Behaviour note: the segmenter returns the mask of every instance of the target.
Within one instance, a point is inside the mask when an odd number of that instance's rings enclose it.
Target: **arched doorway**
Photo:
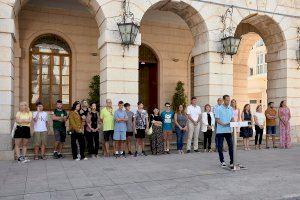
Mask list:
[[[43,102],[45,109],[50,110],[54,109],[56,104],[56,100],[62,100],[64,108],[70,108],[71,94],[70,85],[71,81],[71,77],[70,73],[71,69],[71,50],[68,44],[60,37],[56,35],[52,34],[46,34],[40,36],[33,41],[29,49],[30,53],[30,59],[29,63],[30,77],[29,85],[30,89],[30,105],[32,109],[35,103],[39,101]]]
[[[208,37],[206,24],[198,11],[191,4],[191,2],[177,1],[168,1],[162,0],[150,6],[144,14],[141,21],[141,34],[142,42],[148,44],[155,49],[159,58],[159,104],[161,109],[165,102],[172,102],[172,98],[175,92],[176,84],[179,81],[183,82],[187,97],[191,96],[190,92],[194,91],[194,95],[198,97],[209,98],[206,94],[208,87],[202,85],[206,81],[200,81],[206,74],[201,72],[203,61],[207,54],[202,54],[208,45]],[[190,65],[191,57],[194,57],[194,74],[191,74]],[[193,82],[189,81],[192,77]],[[191,86],[195,89],[190,89]]]
[[[236,30],[235,35],[242,38],[239,49],[233,60],[233,94],[239,103],[239,107],[241,107],[247,103],[253,104],[252,109],[255,110],[255,105],[262,104],[266,109],[267,101],[273,101],[277,105],[285,97],[285,93],[281,92],[281,88],[286,87],[284,79],[285,69],[280,66],[285,66],[286,58],[279,53],[285,51],[286,47],[285,39],[281,29],[277,23],[271,18],[265,15],[257,15],[250,15],[241,21]],[[265,51],[262,53],[258,52],[254,57],[251,57],[251,51],[260,45],[259,43],[265,44]],[[255,59],[255,68],[253,69],[249,68],[249,59]],[[253,79],[253,74],[256,70],[256,77],[249,87],[249,80]],[[253,89],[254,85],[257,85],[256,90],[251,93],[248,92],[248,88]]]
[[[143,44],[139,47],[139,100],[143,102],[144,104],[146,109],[151,113],[153,109],[158,107],[158,60],[155,54],[151,48]]]

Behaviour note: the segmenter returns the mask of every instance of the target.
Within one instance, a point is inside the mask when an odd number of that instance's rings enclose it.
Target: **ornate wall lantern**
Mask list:
[[[129,46],[134,44],[136,37],[139,31],[139,26],[137,22],[136,23],[134,19],[134,15],[131,11],[130,13],[129,4],[129,2],[125,1],[127,0],[124,0],[122,4],[123,13],[122,16],[121,22],[117,23],[118,27],[122,42],[122,46],[123,45],[129,48]]]
[[[297,35],[298,45],[298,49],[296,51],[296,58],[299,66],[298,69],[300,69],[300,27],[298,27],[297,30]]]
[[[237,53],[241,38],[237,37],[234,36],[234,30],[232,16],[233,11],[233,7],[231,6],[226,10],[225,14],[221,16],[221,21],[223,25],[221,42],[223,46],[223,49],[221,53],[222,58],[222,62],[223,64],[225,54],[230,55],[231,57]]]

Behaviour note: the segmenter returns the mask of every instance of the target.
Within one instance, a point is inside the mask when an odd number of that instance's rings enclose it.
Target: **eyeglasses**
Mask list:
[[[170,106],[165,106],[168,107],[172,107]]]

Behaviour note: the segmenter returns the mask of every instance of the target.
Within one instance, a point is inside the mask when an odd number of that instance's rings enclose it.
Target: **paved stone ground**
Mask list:
[[[118,159],[110,158],[91,159],[77,162],[66,158],[62,160],[32,161],[26,164],[19,164],[15,162],[5,161],[0,161],[0,200],[26,199],[31,200],[46,200],[53,199],[57,200],[74,199],[120,200],[134,199],[139,200],[144,199],[151,200],[157,199],[161,200],[192,199],[198,200],[203,199],[229,199],[233,200],[254,199],[300,199],[300,146],[295,146],[288,150],[279,149],[243,151],[238,151],[239,161],[249,168],[246,170],[234,172],[219,167],[217,153],[196,153],[181,155],[176,154],[156,156],[122,158]]]

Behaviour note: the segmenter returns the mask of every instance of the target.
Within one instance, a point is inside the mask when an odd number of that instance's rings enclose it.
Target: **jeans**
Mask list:
[[[92,155],[93,154],[98,155],[99,145],[99,132],[97,131],[95,132],[86,132],[85,135],[87,142],[87,144],[88,154]]]
[[[204,149],[206,149],[206,148],[210,150],[211,148],[211,144],[212,134],[212,130],[207,130],[207,132],[203,132],[204,136]]]
[[[218,149],[219,157],[221,163],[224,162],[223,147],[223,143],[225,137],[229,150],[230,162],[230,164],[233,164],[233,144],[232,137],[231,133],[218,133],[220,134],[216,134],[217,145]]]
[[[85,153],[85,143],[84,134],[82,133],[78,133],[74,131],[71,135],[71,144],[73,159],[77,159],[77,145],[76,141],[78,140],[80,151],[80,153],[81,159],[85,158],[84,151]]]
[[[255,132],[256,130],[255,139],[255,145],[257,145],[259,139],[259,144],[260,146],[262,142],[263,132],[264,129],[261,129],[259,126],[255,125]]]
[[[184,139],[185,131],[181,130],[180,129],[179,127],[175,127],[175,130],[177,138],[177,150],[181,150],[183,149],[183,145]]]

